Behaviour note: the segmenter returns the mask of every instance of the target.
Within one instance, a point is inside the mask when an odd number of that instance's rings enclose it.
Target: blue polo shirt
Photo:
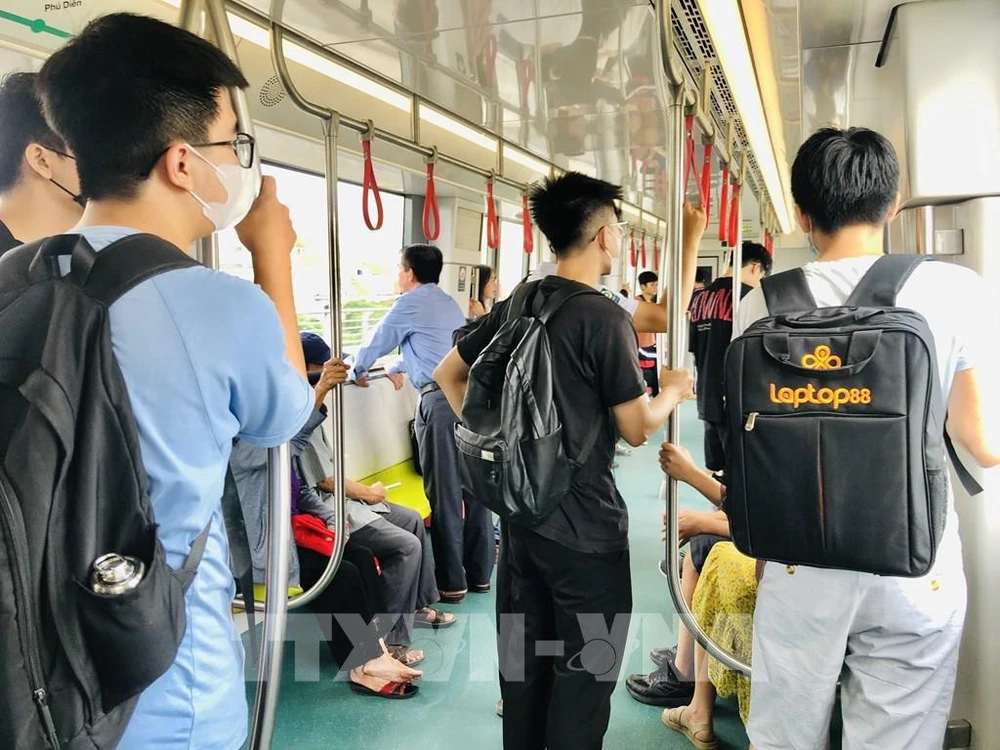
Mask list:
[[[256,285],[201,266],[164,273],[136,286],[110,307],[110,326],[113,349],[125,381],[136,420],[148,491],[169,566],[181,567],[195,538],[211,519],[210,535],[195,580],[186,595],[187,628],[175,661],[169,671],[142,693],[119,750],[234,750],[241,747],[247,735],[248,708],[245,695],[243,648],[230,611],[235,591],[221,509],[224,479],[234,437],[261,447],[274,447],[294,437],[313,411],[313,390],[285,356],[285,337],[273,302]],[[135,231],[122,227],[91,227],[80,231],[97,251]]]

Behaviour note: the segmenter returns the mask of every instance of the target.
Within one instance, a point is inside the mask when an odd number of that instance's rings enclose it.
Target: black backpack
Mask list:
[[[895,255],[879,258],[842,307],[817,308],[801,268],[762,281],[769,314],[732,342],[725,360],[725,391],[729,431],[725,508],[736,548],[750,557],[784,563],[906,577],[922,576],[931,570],[944,527],[949,482],[945,454],[945,402],[940,391],[934,339],[925,319],[915,311],[896,307],[895,297],[923,256]],[[963,480],[972,480],[955,461]]]
[[[506,320],[471,368],[460,422],[454,427],[464,492],[507,520],[531,527],[540,523],[556,509],[571,486],[576,470],[588,460],[604,422],[597,419],[576,459],[566,456],[561,420],[553,400],[553,365],[546,325],[568,299],[585,294],[599,295],[599,291],[565,286],[545,297],[538,289],[540,281],[518,287],[509,303]]]
[[[186,626],[183,596],[197,570],[209,529],[197,536],[183,569],[170,570],[157,535],[129,397],[111,346],[107,307],[136,284],[160,273],[197,264],[174,246],[150,235],[136,235],[116,242],[97,255],[82,236],[62,235],[12,250],[0,260],[0,572],[0,642],[5,647],[0,673],[0,736],[6,749],[104,750],[118,745],[140,693],[171,666]],[[93,561],[103,554],[114,552],[135,557],[146,565],[139,586],[117,596],[94,593],[89,581]],[[72,271],[63,279],[58,268],[59,257],[70,257]]]

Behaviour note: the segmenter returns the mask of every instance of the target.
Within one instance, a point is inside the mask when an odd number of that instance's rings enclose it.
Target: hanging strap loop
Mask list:
[[[530,255],[533,251],[534,245],[534,235],[529,208],[528,195],[526,191],[522,195],[522,216],[523,238],[523,248],[525,253]]]
[[[741,187],[739,183],[733,185],[731,204],[730,206],[728,243],[730,247],[735,247],[738,238],[738,234],[740,210],[739,196]]]
[[[647,267],[646,240],[647,236],[646,231],[643,231],[641,240],[640,249],[641,264],[643,268]]]
[[[423,231],[426,241],[432,242],[438,239],[440,232],[440,215],[434,181],[434,170],[437,158],[437,148],[432,146],[432,154],[425,159],[427,177],[423,215]]]
[[[701,195],[702,205],[706,214],[706,228],[708,225],[711,212],[711,178],[712,174],[711,169],[713,146],[712,142],[705,142],[703,149],[703,159],[701,177]]]
[[[494,179],[492,172],[490,176],[487,180],[486,185],[487,219],[487,247],[492,250],[498,249],[499,245],[499,228],[496,204],[494,197]]]
[[[653,247],[653,265],[654,271],[659,271],[659,256],[660,254],[658,240],[658,236],[654,236]]]
[[[719,204],[719,230],[718,239],[724,246],[728,245],[728,223],[729,193],[729,180],[730,174],[728,166],[722,168],[721,177],[721,198]]]
[[[374,231],[378,230],[382,227],[384,217],[383,206],[376,178],[372,161],[371,143],[374,137],[374,123],[370,120],[366,120],[366,130],[361,133],[361,141],[364,160],[362,205],[364,222],[369,230]],[[370,196],[374,196],[376,214],[377,218],[373,223],[370,213]]]
[[[700,186],[696,177],[697,167],[695,163],[694,118],[694,114],[689,114],[685,116],[685,129],[686,133],[685,144],[685,163],[684,186],[684,192],[687,193],[688,187],[693,177],[700,199]]]

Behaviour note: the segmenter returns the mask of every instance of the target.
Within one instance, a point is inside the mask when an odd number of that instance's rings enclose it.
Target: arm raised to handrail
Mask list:
[[[684,193],[683,177],[684,161],[684,117],[686,102],[683,86],[676,86],[670,92],[670,105],[668,109],[668,161],[670,169],[667,207],[671,217],[668,223],[668,239],[662,250],[661,267],[670,271],[666,276],[676,287],[669,296],[668,321],[669,367],[682,368],[685,354],[684,335],[687,329],[680,289],[682,274],[682,224]],[[667,543],[666,556],[668,589],[676,610],[686,628],[704,649],[728,668],[750,675],[750,667],[719,646],[702,629],[682,596],[680,578],[679,540],[677,533],[679,489],[678,480],[668,477],[666,483],[667,527]],[[675,444],[680,444],[680,419],[676,408],[668,418],[666,426],[668,440]],[[664,347],[659,345],[657,351],[662,363]]]

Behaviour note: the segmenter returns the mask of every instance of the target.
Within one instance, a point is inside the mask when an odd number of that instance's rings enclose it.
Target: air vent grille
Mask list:
[[[763,182],[759,165],[756,157],[751,150],[730,89],[727,83],[710,37],[695,0],[672,0],[671,19],[676,49],[694,81],[701,82],[704,68],[708,67],[711,81],[711,104],[712,114],[717,123],[727,123],[731,119],[736,122],[736,137],[740,150],[747,152],[748,172],[744,182],[760,200]]]
[[[281,103],[286,97],[286,92],[277,76],[271,76],[262,86],[259,93],[259,100],[261,105],[265,107],[274,107]]]

